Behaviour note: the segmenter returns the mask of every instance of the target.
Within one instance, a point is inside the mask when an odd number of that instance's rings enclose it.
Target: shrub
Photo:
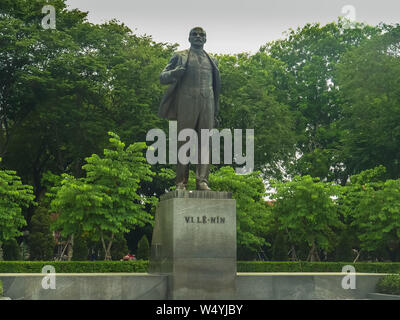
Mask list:
[[[123,257],[129,253],[129,248],[128,250],[127,242],[123,234],[122,233],[117,235],[116,236],[111,248],[111,254],[112,260],[118,261],[122,259]]]
[[[31,224],[31,229],[28,240],[29,245],[30,259],[35,260],[52,260],[54,253],[55,241],[52,233],[50,230],[50,215],[46,208],[42,207],[38,207],[35,211],[32,217]]]
[[[75,237],[74,236],[73,253],[72,260],[75,261],[86,261],[88,260],[89,252],[86,239],[81,235],[79,235]]]
[[[138,244],[137,255],[136,254],[137,259],[141,259],[145,260],[149,259],[150,252],[149,243],[147,238],[146,235],[142,235],[144,236],[139,240]]]
[[[147,260],[137,260],[135,261],[0,261],[0,273],[41,273],[42,268],[46,265],[51,265],[55,267],[57,273],[93,273],[124,272],[143,273],[147,272],[149,263]],[[341,272],[343,267],[350,263],[342,262],[313,262],[287,261],[283,262],[245,261],[237,261],[237,272]],[[349,264],[355,267],[357,273],[398,273],[400,270],[400,263],[369,263],[359,262],[361,263]]]
[[[3,259],[6,261],[14,261],[21,260],[21,255],[20,248],[16,240],[17,239],[12,239],[5,241],[2,246],[3,252]]]
[[[400,295],[400,274],[393,274],[391,275],[387,275],[380,279],[377,284],[376,289],[378,293]]]
[[[148,266],[148,261],[139,261],[4,261],[0,262],[0,273],[41,273],[43,267],[47,265],[54,266],[56,273],[99,273],[126,272],[139,273],[147,272]]]
[[[315,262],[293,261],[276,262],[274,261],[237,261],[237,271],[240,272],[341,272],[344,265],[353,265],[357,273],[396,273],[400,271],[400,263],[386,263],[378,262],[374,263],[364,262],[355,263],[343,262]]]
[[[1,279],[0,281],[0,297],[4,296],[3,295],[3,287]]]

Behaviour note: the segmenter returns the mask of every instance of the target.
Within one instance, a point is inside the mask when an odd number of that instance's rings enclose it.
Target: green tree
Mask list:
[[[285,69],[288,74],[287,81],[276,82],[277,90],[288,93],[279,100],[289,106],[295,118],[297,137],[297,157],[293,159],[293,164],[287,167],[291,174],[309,175],[323,179],[336,180],[344,184],[348,176],[344,170],[339,141],[346,132],[337,124],[342,118],[342,99],[339,93],[341,82],[337,79],[336,67],[344,53],[353,48],[359,46],[370,37],[381,32],[381,28],[360,24],[356,24],[354,28],[345,28],[345,22],[339,19],[338,22],[333,22],[322,26],[318,23],[309,23],[296,30],[290,29],[285,38],[267,44],[260,50],[266,52],[273,58],[285,63]]]
[[[350,176],[365,170],[381,165],[386,167],[388,178],[395,179],[400,178],[400,168],[399,164],[400,152],[400,69],[399,46],[400,26],[384,26],[385,33],[377,35],[356,48],[346,53],[342,58],[337,70],[337,74],[340,84],[339,92],[342,100],[343,114],[341,125],[346,134],[341,137],[341,149],[344,164]]]
[[[139,259],[148,260],[150,255],[150,249],[149,242],[145,234],[143,237],[139,240],[138,245],[136,257]]]
[[[50,229],[51,220],[50,222],[50,215],[47,209],[41,206],[36,209],[31,222],[31,229],[29,235],[28,242],[30,250],[30,259],[43,261],[52,260],[54,255],[55,240]]]
[[[361,232],[359,226],[358,220],[356,218],[357,213],[360,209],[360,203],[365,194],[366,185],[372,185],[376,188],[381,189],[387,176],[386,172],[386,168],[382,166],[378,166],[378,167],[360,172],[359,174],[353,175],[350,177],[348,183],[342,188],[342,192],[338,200],[341,219],[344,224],[344,229],[341,230],[336,248],[334,254],[336,260],[350,259],[349,248],[355,253],[354,257],[365,257],[364,253],[366,250],[361,247],[359,236]]]
[[[343,201],[343,209],[349,217],[349,221],[353,231],[359,238],[361,247],[365,252],[375,253],[375,256],[382,259],[383,255],[392,255],[392,259],[396,259],[397,255],[394,251],[398,249],[400,242],[400,179],[396,180],[384,180],[386,170],[382,165],[373,169],[366,170],[357,175],[351,176],[351,183],[345,188],[347,189]]]
[[[320,261],[318,250],[328,251],[332,250],[335,231],[341,228],[342,224],[339,218],[338,205],[332,197],[337,197],[340,193],[340,187],[327,182],[322,182],[317,178],[313,178],[309,176],[300,177],[296,175],[292,181],[285,182],[273,181],[272,186],[277,192],[270,195],[275,201],[272,211],[280,229],[284,231],[293,250],[297,246],[306,244],[309,249],[307,261]]]
[[[0,2],[0,156],[3,156],[6,168],[16,170],[24,181],[33,186],[35,195],[39,197],[46,191],[41,183],[44,172],[50,171],[56,174],[66,173],[81,178],[85,173],[82,169],[84,159],[94,153],[100,154],[108,142],[103,132],[111,131],[116,132],[128,142],[143,141],[149,128],[164,127],[168,124],[156,115],[163,89],[159,82],[159,73],[167,62],[173,46],[156,43],[148,36],[137,36],[126,26],[115,21],[97,25],[87,22],[87,13],[67,9],[66,0],[55,0],[51,2],[56,8],[57,30],[45,30],[41,27],[42,7],[47,4],[47,0],[5,0]],[[26,219],[29,225],[33,210],[29,208]],[[147,193],[153,195],[152,189]]]
[[[285,96],[285,92],[277,90],[277,83],[286,81],[285,76],[284,64],[272,58],[264,52],[259,52],[255,55],[243,54],[218,56],[219,67],[221,74],[221,92],[219,117],[221,121],[220,128],[239,129],[254,129],[254,153],[255,169],[260,171],[266,176],[281,177],[280,166],[294,156],[296,138],[294,134],[295,122],[287,104],[283,103],[279,100],[280,95]]]
[[[27,207],[32,204],[34,204],[34,198],[32,186],[22,184],[20,177],[17,176],[15,171],[9,170],[0,170],[0,243],[4,241],[10,240],[22,234],[19,229],[25,226],[26,222],[24,217],[22,214],[22,207]]]
[[[86,159],[87,164],[82,167],[87,173],[87,177],[78,179],[66,174],[60,186],[54,187],[52,196],[55,198],[51,201],[51,209],[61,214],[52,226],[53,230],[61,230],[62,236],[69,236],[78,232],[79,227],[84,232],[88,232],[91,237],[98,237],[102,244],[106,260],[111,260],[111,249],[114,239],[118,234],[128,232],[136,226],[143,226],[147,223],[151,223],[153,217],[144,210],[145,204],[155,204],[155,198],[142,195],[137,193],[140,181],[145,180],[150,181],[153,174],[143,155],[144,143],[135,143],[125,149],[125,145],[116,134],[109,132],[111,149],[104,149],[104,159],[95,154]]]

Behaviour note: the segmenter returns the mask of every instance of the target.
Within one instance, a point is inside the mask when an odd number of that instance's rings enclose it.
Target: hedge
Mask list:
[[[377,292],[379,293],[396,295],[400,295],[400,274],[397,274],[393,275],[387,275],[380,279],[377,284],[376,289]]]
[[[46,265],[51,265],[55,267],[57,273],[93,273],[122,272],[145,273],[148,269],[148,261],[144,260],[138,260],[134,261],[50,261],[46,262],[38,261],[0,261],[0,273],[41,273],[42,268]],[[237,261],[237,272],[342,272],[343,266],[352,265],[358,273],[400,273],[400,263],[366,262],[351,263],[349,262],[300,262],[302,261],[290,262],[260,261]]]
[[[342,272],[342,268],[347,265],[354,266],[356,272],[361,273],[396,273],[400,272],[400,263],[398,262],[391,263],[381,262],[359,262],[355,263],[347,262],[314,262],[290,261],[286,262],[264,261],[237,261],[237,271],[240,272]]]
[[[132,272],[134,273],[147,272],[148,266],[148,261],[140,260],[134,261],[0,261],[0,273],[41,273],[42,269],[45,265],[52,265],[57,273],[105,273]]]

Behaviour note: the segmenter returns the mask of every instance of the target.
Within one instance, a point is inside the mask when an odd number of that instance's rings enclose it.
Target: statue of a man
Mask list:
[[[201,129],[213,129],[218,109],[218,103],[220,88],[220,78],[216,60],[212,58],[205,52],[203,48],[206,41],[206,33],[201,27],[196,27],[191,30],[189,35],[190,49],[175,53],[161,74],[160,79],[161,84],[170,84],[162,100],[159,112],[159,116],[170,120],[177,120],[178,135],[182,129],[192,129],[196,131],[198,139],[198,162],[196,170],[196,186],[197,190],[210,190],[208,181],[210,164],[201,164],[201,154],[206,151],[202,148],[201,133]],[[182,164],[178,159],[176,176],[176,183],[177,189],[185,190],[188,182],[189,170],[189,164]],[[178,141],[178,150],[186,141]]]

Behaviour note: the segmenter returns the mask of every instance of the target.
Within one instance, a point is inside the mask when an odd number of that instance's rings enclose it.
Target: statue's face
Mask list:
[[[206,42],[206,34],[204,30],[200,29],[193,29],[195,30],[191,30],[189,37],[189,41],[192,45],[197,46],[203,46]]]

